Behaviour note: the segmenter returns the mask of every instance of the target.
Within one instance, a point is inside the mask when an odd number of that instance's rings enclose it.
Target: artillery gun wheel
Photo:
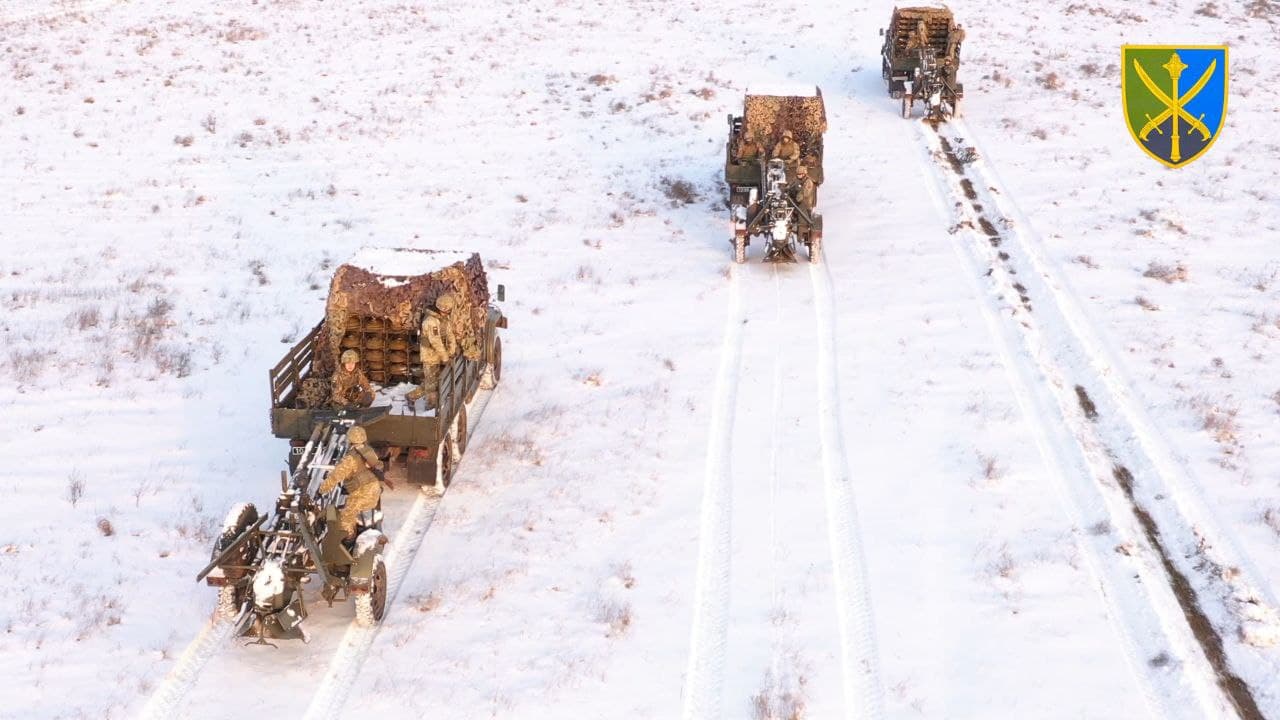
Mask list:
[[[239,511],[234,517],[228,517],[218,538],[215,542],[210,558],[212,560],[216,558],[251,525],[258,520],[259,515],[253,503],[246,503],[240,506]],[[230,585],[224,585],[219,588],[217,615],[231,620],[238,616],[240,609],[244,602],[246,589],[244,585],[237,583]],[[242,547],[246,557],[253,551],[249,546],[256,541],[251,541]]]
[[[243,589],[239,586],[226,585],[219,588],[219,592],[217,608],[216,612],[219,617],[229,620],[235,619],[239,614],[244,598],[244,594]]]
[[[373,626],[382,620],[385,614],[387,594],[387,571],[382,555],[377,556],[370,582],[369,592],[355,595],[356,617],[358,625],[365,627]]]
[[[909,94],[902,94],[902,118],[909,118],[911,114],[911,110],[913,103],[913,96]]]

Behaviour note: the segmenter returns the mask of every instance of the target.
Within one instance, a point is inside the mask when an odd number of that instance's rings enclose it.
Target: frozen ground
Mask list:
[[[315,609],[311,647],[222,648],[164,709],[176,717],[219,718],[251,708],[283,717],[336,716],[344,699],[387,717],[1129,717],[1233,717],[1230,704],[1168,578],[1183,574],[1263,717],[1280,717],[1272,615],[1280,572],[1279,457],[1266,441],[1280,430],[1275,344],[1280,341],[1276,122],[1280,9],[1275,2],[952,4],[967,29],[964,120],[940,134],[898,118],[879,81],[878,41],[892,3],[405,3],[223,2],[199,7],[159,1],[0,3],[0,190],[1,404],[8,420],[0,445],[0,569],[10,590],[0,602],[0,717],[133,717],[174,686],[170,672],[206,624],[216,597],[194,581],[226,509],[239,500],[268,501],[286,449],[266,428],[266,369],[319,319],[331,270],[365,244],[477,250],[508,291],[504,382],[486,407],[455,485],[440,502],[379,633],[347,637],[350,608]],[[719,180],[725,121],[748,84],[820,84],[828,107],[825,267],[730,266]],[[1204,159],[1172,172],[1141,153],[1123,128],[1118,92],[1120,43],[1230,43],[1233,81],[1226,130]],[[976,150],[953,174],[939,138]],[[1099,409],[1093,421],[1076,402],[1077,383]],[[1113,463],[1133,470],[1130,493],[1112,477]],[[1131,503],[1142,506],[1159,532],[1152,542]],[[994,223],[1003,245],[992,247],[979,219]]]

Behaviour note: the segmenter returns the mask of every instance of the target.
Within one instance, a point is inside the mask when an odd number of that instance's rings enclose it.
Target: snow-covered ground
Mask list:
[[[966,31],[964,120],[939,132],[899,118],[879,79],[878,36],[893,3],[431,3],[226,2],[196,6],[163,1],[0,3],[0,296],[3,300],[0,568],[8,589],[0,603],[0,717],[230,716],[329,717],[356,707],[388,717],[656,717],[1232,717],[1201,636],[1192,631],[1169,574],[1183,575],[1263,717],[1280,717],[1274,609],[1280,586],[1280,454],[1265,441],[1280,430],[1275,344],[1280,341],[1280,147],[1275,143],[1280,7],[1274,0],[1133,3],[1050,0],[1030,7],[953,2]],[[319,319],[332,269],[370,244],[477,251],[507,290],[504,382],[487,402],[454,486],[429,508],[403,488],[388,499],[388,530],[427,528],[419,548],[403,533],[399,593],[377,633],[352,632],[350,606],[312,605],[312,644],[274,649],[222,643],[180,678],[208,629],[216,594],[194,580],[228,506],[269,500],[287,449],[268,430],[266,369]],[[739,111],[746,86],[820,85],[829,116],[824,187],[826,266],[751,266],[731,267],[720,179],[726,113]],[[1232,96],[1223,135],[1203,159],[1174,172],[1146,157],[1124,130],[1119,94],[1120,43],[1230,43]],[[939,138],[975,149],[961,171],[951,171]],[[1099,413],[1088,419],[1073,387],[1079,384]],[[978,218],[994,223],[1002,245],[992,246]],[[1128,493],[1111,466],[1133,471]],[[1152,541],[1132,503],[1155,525]]]

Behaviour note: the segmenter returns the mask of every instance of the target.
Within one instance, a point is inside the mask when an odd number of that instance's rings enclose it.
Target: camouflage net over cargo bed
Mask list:
[[[951,57],[955,51],[955,47],[964,39],[964,30],[954,22],[952,12],[944,7],[911,7],[895,8],[887,34],[892,43],[892,55],[896,58],[902,56],[922,41],[935,51],[940,58]],[[918,25],[923,22],[925,37],[920,39],[918,33]]]
[[[824,103],[820,94],[811,96],[746,95],[744,103],[744,129],[747,134],[765,143],[771,149],[781,138],[783,130],[791,130],[804,155],[816,155],[821,145],[821,137],[827,128]]]
[[[424,314],[445,292],[453,292],[461,303],[448,315],[463,351],[470,359],[480,359],[479,339],[483,332],[486,309],[490,299],[486,276],[479,254],[472,254],[464,261],[454,262],[429,273],[417,275],[378,274],[350,264],[340,266],[334,276],[326,306],[325,322],[320,336],[321,350],[316,353],[314,371],[321,376],[332,374],[342,350],[352,348],[361,352],[361,364],[370,380],[380,383],[415,380],[419,376],[417,338]],[[404,250],[404,253],[432,252],[423,250]]]

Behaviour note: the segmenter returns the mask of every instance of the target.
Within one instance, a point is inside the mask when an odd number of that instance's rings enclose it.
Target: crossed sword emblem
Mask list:
[[[1216,68],[1216,59],[1212,61],[1209,66],[1193,86],[1184,94],[1179,94],[1179,76],[1187,67],[1175,51],[1171,56],[1168,62],[1160,67],[1168,70],[1172,83],[1172,94],[1165,94],[1150,77],[1135,57],[1133,62],[1138,76],[1149,91],[1164,105],[1165,109],[1154,117],[1147,114],[1148,121],[1143,127],[1139,134],[1140,139],[1145,142],[1152,131],[1163,134],[1159,127],[1166,119],[1172,118],[1171,147],[1171,161],[1177,162],[1181,161],[1179,126],[1179,118],[1190,124],[1186,134],[1196,131],[1200,132],[1203,140],[1207,141],[1212,134],[1203,122],[1204,114],[1194,117],[1187,112],[1184,106],[1192,100],[1210,80]]]

